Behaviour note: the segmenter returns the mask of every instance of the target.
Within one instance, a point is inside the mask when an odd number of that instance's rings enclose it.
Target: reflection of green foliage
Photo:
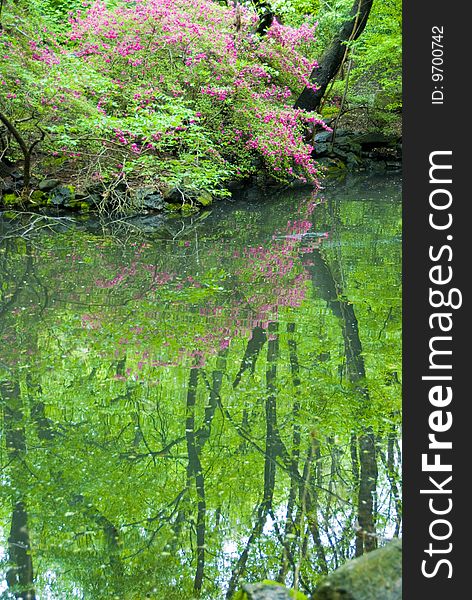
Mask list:
[[[217,220],[211,215],[187,233],[172,232],[163,240],[128,239],[125,245],[110,237],[96,237],[81,231],[7,241],[0,255],[4,283],[0,293],[0,306],[8,306],[0,335],[5,345],[0,374],[0,383],[14,379],[19,387],[15,413],[28,446],[20,462],[4,447],[5,484],[0,494],[5,541],[10,524],[12,500],[22,496],[27,502],[38,591],[53,598],[141,600],[146,597],[185,600],[194,597],[198,522],[204,491],[205,555],[204,599],[219,598],[261,514],[269,465],[275,465],[271,504],[275,523],[258,532],[241,577],[247,581],[276,580],[281,567],[282,546],[277,532],[285,536],[296,557],[305,540],[309,552],[301,558],[301,581],[312,589],[325,571],[352,555],[358,508],[357,482],[351,454],[352,436],[372,427],[380,449],[376,524],[380,536],[392,535],[395,489],[398,484],[398,454],[390,468],[387,435],[397,435],[400,404],[400,245],[400,204],[388,201],[359,202],[349,191],[339,204],[327,202],[314,210],[311,230],[330,233],[311,247],[307,241],[279,242],[287,222],[297,212],[296,198],[284,197],[270,211],[236,210]],[[320,256],[342,287],[340,298],[354,306],[359,325],[371,403],[365,407],[346,377],[346,357],[341,324],[310,277]],[[299,462],[297,480],[267,433],[274,425],[288,455]],[[292,485],[296,488],[292,517],[311,526],[285,532],[287,501]],[[275,278],[256,272],[258,264],[271,265],[291,259],[293,267]],[[259,322],[267,333],[251,368],[249,342]],[[311,482],[310,508],[300,497],[303,482]],[[298,305],[286,302],[289,290],[304,290]],[[313,538],[314,522],[319,526],[325,558]],[[198,372],[193,406],[189,400],[191,374]],[[292,588],[293,567],[289,560],[284,582]],[[250,248],[259,249],[259,263],[249,264]],[[192,467],[192,443],[201,468]],[[295,355],[299,369],[298,382],[292,369]],[[195,485],[201,473],[205,490]],[[12,430],[7,418],[3,429]],[[2,399],[11,408],[13,399]]]

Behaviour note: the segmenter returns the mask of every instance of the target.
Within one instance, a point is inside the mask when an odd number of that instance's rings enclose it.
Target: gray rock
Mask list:
[[[353,136],[354,141],[363,146],[372,146],[372,147],[385,145],[391,144],[395,144],[397,140],[380,132],[370,132],[372,133],[359,134]]]
[[[177,187],[173,187],[164,193],[164,198],[166,202],[177,204],[182,204],[186,197],[184,191]]]
[[[334,146],[336,150],[341,149],[347,152],[353,152],[357,154],[360,154],[362,150],[362,146],[358,143],[356,141],[354,138],[346,137],[338,140],[336,136]]]
[[[323,131],[315,135],[314,139],[315,143],[321,143],[329,141],[332,139],[332,132]]]
[[[315,154],[316,155],[322,155],[330,151],[331,147],[331,142],[315,142],[314,148]]]
[[[60,185],[60,181],[56,179],[45,179],[40,182],[38,186],[39,190],[44,191],[50,191],[52,190]]]
[[[75,200],[75,196],[73,191],[68,187],[62,186],[58,186],[53,189],[50,193],[49,197],[51,202],[55,206],[62,206],[66,207],[71,205],[69,204]]]
[[[144,209],[159,211],[163,210],[165,202],[162,194],[157,190],[153,188],[146,187],[136,189],[135,193],[135,198],[137,206]]]
[[[346,157],[346,161],[348,168],[353,169],[355,169],[362,166],[363,162],[359,155],[355,153],[351,152],[348,152]]]
[[[332,573],[324,580],[313,595],[311,600],[401,600],[402,596],[402,541],[397,539],[383,547],[348,562]]]

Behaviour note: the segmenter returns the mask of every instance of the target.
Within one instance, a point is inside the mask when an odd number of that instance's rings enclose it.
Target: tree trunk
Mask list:
[[[333,39],[325,51],[320,60],[317,67],[315,67],[310,75],[310,81],[317,84],[316,91],[310,87],[305,87],[295,103],[295,107],[309,111],[317,111],[328,86],[330,82],[337,73],[343,62],[346,51],[346,43],[357,39],[362,33],[365,27],[373,4],[373,0],[355,0],[348,19],[342,25],[339,32]]]
[[[259,21],[255,32],[263,36],[271,26],[275,18],[275,14],[271,5],[269,1],[265,0],[255,0],[253,2],[257,13],[259,17]]]

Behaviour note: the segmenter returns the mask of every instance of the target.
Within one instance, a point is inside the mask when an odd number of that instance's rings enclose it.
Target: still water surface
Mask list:
[[[4,219],[0,259],[0,334],[3,348],[0,363],[2,422],[0,516],[0,598],[106,600],[229,598],[245,581],[278,580],[308,595],[322,576],[349,558],[374,548],[401,531],[400,470],[401,342],[401,223],[400,180],[396,177],[365,177],[334,185],[313,196],[305,190],[289,191],[263,202],[243,200],[191,218],[155,222],[136,219],[129,224],[40,220],[33,227]]]

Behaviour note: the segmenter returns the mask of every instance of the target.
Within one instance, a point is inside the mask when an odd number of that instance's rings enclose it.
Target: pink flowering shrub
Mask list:
[[[310,145],[303,140],[308,123],[324,126],[318,116],[292,108],[295,99],[303,88],[314,65],[315,27],[292,28],[275,22],[265,37],[255,35],[257,16],[250,8],[223,6],[210,0],[123,0],[111,3],[100,1],[84,4],[82,9],[70,14],[68,29],[56,39],[43,27],[29,23],[28,41],[5,28],[0,34],[0,52],[15,59],[2,62],[0,75],[1,111],[18,120],[34,114],[34,118],[21,129],[34,140],[36,124],[47,134],[42,146],[45,160],[79,178],[102,180],[146,181],[158,185],[163,181],[223,194],[225,180],[245,177],[263,169],[267,175],[282,181],[296,177],[315,183],[317,172]]]

